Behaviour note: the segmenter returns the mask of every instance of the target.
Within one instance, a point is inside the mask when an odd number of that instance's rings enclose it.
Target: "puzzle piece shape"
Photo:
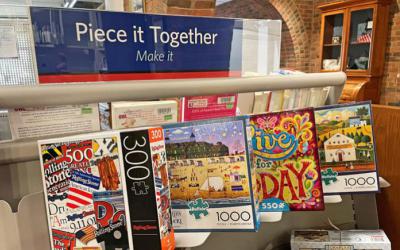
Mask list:
[[[328,185],[337,181],[337,179],[338,173],[331,168],[329,168],[325,171],[321,171],[322,180],[323,180],[325,185]]]
[[[201,219],[201,215],[206,216],[209,214],[207,210],[209,208],[209,204],[202,199],[203,198],[199,198],[194,201],[190,201],[188,204],[189,209],[189,213],[190,215],[194,215],[195,219]]]

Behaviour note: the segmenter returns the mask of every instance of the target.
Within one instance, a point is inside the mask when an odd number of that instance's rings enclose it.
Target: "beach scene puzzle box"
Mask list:
[[[251,148],[248,140],[247,125],[248,119],[244,117],[222,119],[166,125],[164,126],[165,140],[169,170],[173,224],[176,232],[204,231],[253,231],[257,230],[259,218],[257,211],[257,202],[252,191],[256,188],[255,173],[251,166]]]

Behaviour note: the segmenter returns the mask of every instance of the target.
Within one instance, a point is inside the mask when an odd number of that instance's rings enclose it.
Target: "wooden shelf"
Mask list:
[[[339,44],[324,44],[324,47],[337,47],[343,45],[341,43]]]
[[[372,43],[370,42],[352,42],[351,45],[369,45]]]
[[[320,71],[325,73],[340,72],[341,70],[340,69],[336,70],[332,70],[322,69]]]

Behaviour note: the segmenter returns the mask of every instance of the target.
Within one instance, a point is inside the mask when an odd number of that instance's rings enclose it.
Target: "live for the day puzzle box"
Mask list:
[[[260,205],[260,211],[264,212],[291,211],[320,210],[324,209],[323,195],[318,160],[318,156],[314,117],[313,109],[302,109],[302,110],[278,112],[254,115],[250,118],[251,127],[252,143],[254,154],[254,164],[256,167],[258,184],[262,201]]]
[[[173,221],[174,228],[177,232],[182,231],[256,231],[259,223],[259,215],[257,211],[257,202],[254,191],[256,188],[255,173],[251,167],[250,145],[246,127],[248,121],[247,117],[238,117],[214,120],[184,123],[164,126],[166,148],[169,167]]]

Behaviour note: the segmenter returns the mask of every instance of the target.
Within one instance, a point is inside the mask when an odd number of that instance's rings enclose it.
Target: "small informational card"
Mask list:
[[[172,100],[165,100],[163,101],[132,102],[115,102],[111,103],[111,114],[112,120],[111,124],[113,129],[120,129],[140,127],[149,126],[155,126],[169,123],[173,123],[177,122],[178,112],[178,105],[176,101]]]
[[[218,118],[227,117],[231,117],[236,115],[236,110],[238,97],[237,94],[223,94],[225,95],[202,96],[184,97],[183,100],[182,110],[183,114],[182,117],[183,121],[191,121],[211,119]]]
[[[97,104],[88,104],[86,105],[70,105],[52,106],[37,108],[18,108],[9,110],[9,116],[12,134],[13,139],[33,138],[46,136],[76,133],[100,131],[99,110]]]
[[[0,25],[0,58],[18,58],[17,34],[14,26],[10,26]]]
[[[379,182],[377,170],[375,148],[373,132],[373,124],[371,118],[371,106],[370,102],[355,103],[322,107],[315,110],[315,114],[317,131],[319,156],[321,165],[321,172],[323,183],[324,194],[340,194],[366,192],[375,192],[379,191]]]

